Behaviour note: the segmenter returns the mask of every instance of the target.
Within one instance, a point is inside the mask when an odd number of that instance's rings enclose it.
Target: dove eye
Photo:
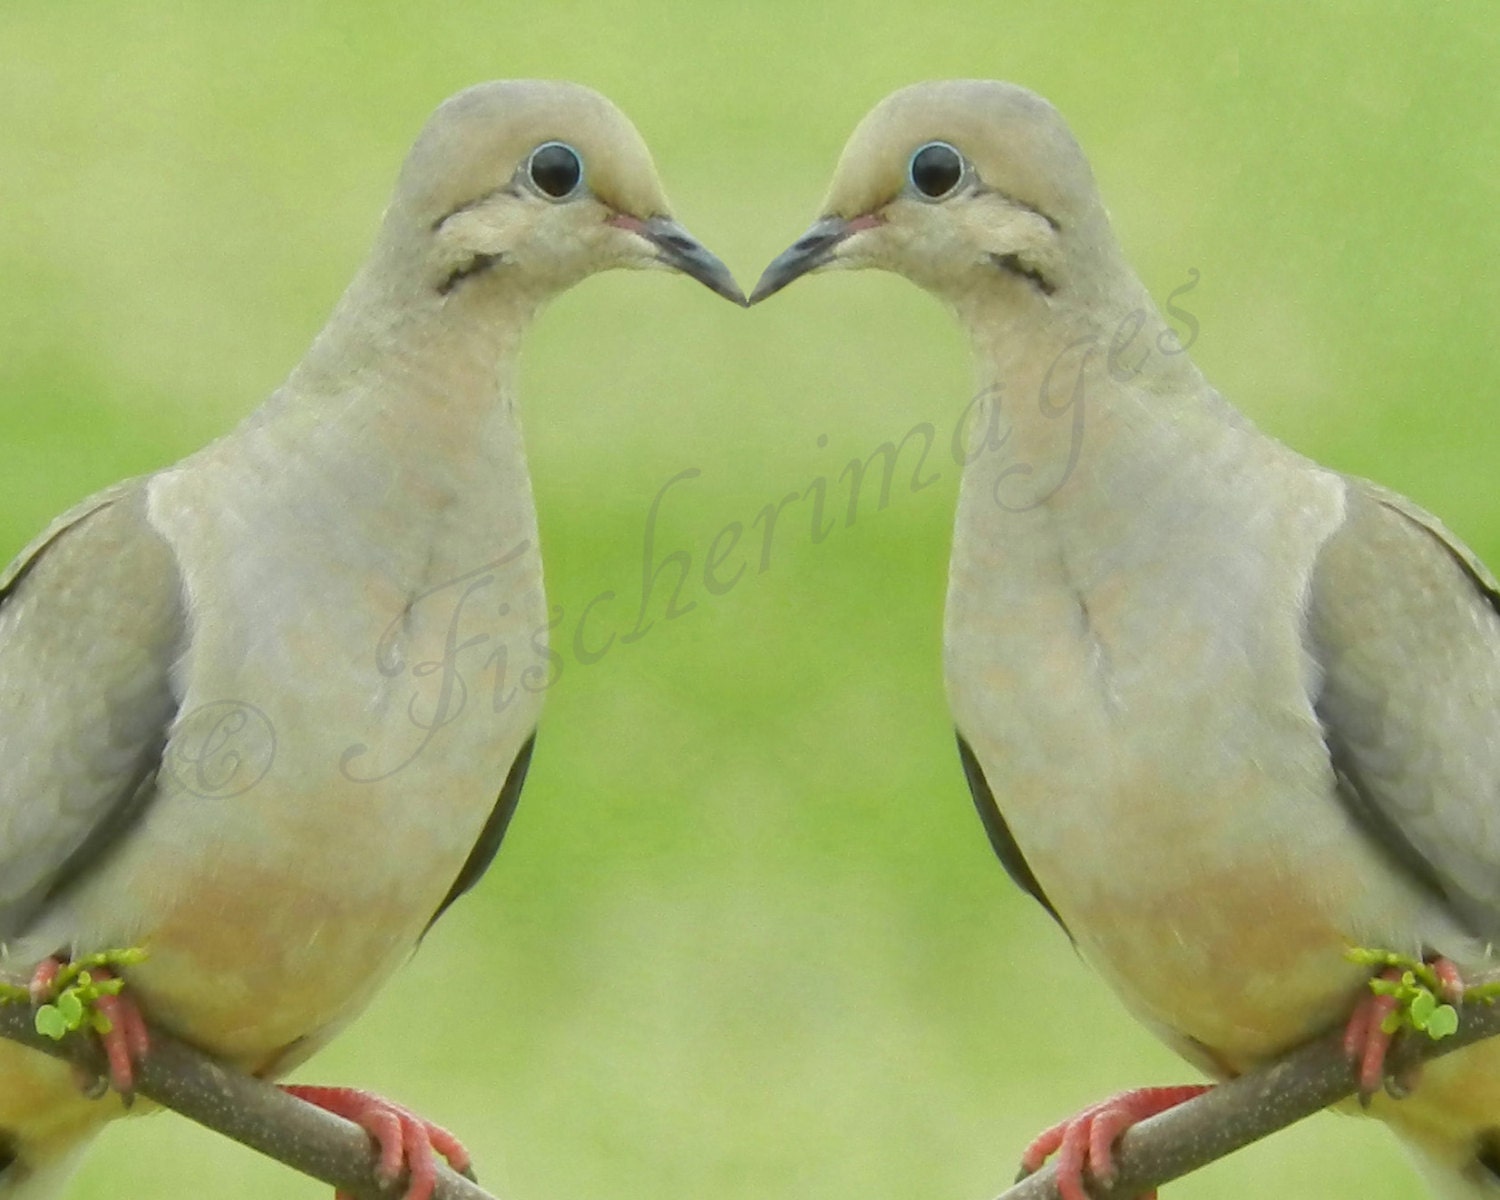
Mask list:
[[[964,159],[954,147],[944,142],[931,142],[918,149],[910,159],[909,174],[912,185],[920,194],[930,199],[941,199],[952,193],[958,186],[964,175]]]
[[[580,157],[572,147],[560,142],[547,142],[533,150],[527,164],[527,176],[534,187],[545,196],[554,199],[564,199],[576,191],[582,179],[583,171]]]

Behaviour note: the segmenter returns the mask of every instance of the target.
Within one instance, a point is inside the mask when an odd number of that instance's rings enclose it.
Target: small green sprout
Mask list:
[[[53,1000],[36,1008],[35,1027],[39,1034],[58,1041],[70,1033],[86,1027],[97,1033],[107,1033],[112,1027],[99,1008],[97,1002],[101,996],[118,994],[124,986],[120,978],[97,978],[91,972],[108,971],[111,975],[120,968],[134,965],[144,960],[147,954],[139,947],[90,954],[63,965],[55,978]],[[26,987],[5,983],[0,985],[0,1003],[31,1003],[31,993]]]
[[[1450,1036],[1458,1030],[1458,1015],[1455,1008],[1441,999],[1441,982],[1428,964],[1418,959],[1382,950],[1355,948],[1347,952],[1346,957],[1352,962],[1382,972],[1392,969],[1400,971],[1399,978],[1390,979],[1379,973],[1368,982],[1374,994],[1394,997],[1397,1007],[1382,1021],[1382,1030],[1388,1034],[1395,1034],[1405,1029],[1420,1031],[1434,1041]],[[1485,988],[1471,989],[1463,997],[1467,1001],[1471,994],[1491,990],[1500,993],[1494,984]],[[1492,998],[1474,996],[1492,1003]]]

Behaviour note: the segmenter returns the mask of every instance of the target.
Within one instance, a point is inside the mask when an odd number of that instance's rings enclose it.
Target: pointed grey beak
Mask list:
[[[656,247],[658,261],[691,277],[726,299],[743,307],[749,304],[726,265],[698,241],[678,222],[665,216],[656,216],[643,220],[623,213],[609,218],[610,223],[637,233]]]
[[[800,277],[825,265],[832,260],[835,247],[858,229],[868,227],[837,216],[827,216],[817,221],[790,247],[769,264],[758,281],[749,299],[749,304],[753,305],[769,297]]]

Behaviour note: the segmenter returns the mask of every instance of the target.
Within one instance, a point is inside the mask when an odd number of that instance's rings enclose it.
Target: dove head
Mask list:
[[[739,304],[745,301],[726,267],[672,218],[650,154],[632,123],[606,98],[580,85],[548,81],[503,81],[476,85],[446,100],[428,121],[406,159],[384,221],[376,257],[386,268],[448,303],[481,302],[500,293],[538,304],[596,272],[617,268],[677,269]]]
[[[1086,158],[1057,111],[1041,97],[1016,85],[986,81],[946,81],[909,86],[882,101],[856,128],[840,158],[819,220],[767,268],[751,296],[754,304],[802,275],[828,268],[880,268],[900,274],[945,299],[960,303],[977,295],[1019,305],[1044,305],[1065,297],[1070,289],[1095,287],[1099,255],[1113,245]]]

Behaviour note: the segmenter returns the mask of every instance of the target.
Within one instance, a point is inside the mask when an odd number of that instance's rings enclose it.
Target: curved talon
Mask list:
[[[379,1157],[375,1170],[376,1177],[385,1185],[393,1184],[399,1177],[405,1162],[404,1129],[396,1113],[385,1110],[376,1110],[364,1114],[356,1121],[376,1141]]]
[[[1455,1007],[1462,1004],[1466,988],[1466,984],[1456,965],[1449,959],[1440,956],[1433,959],[1429,964],[1438,980],[1439,986],[1438,991],[1441,999]]]
[[[1102,1109],[1101,1105],[1086,1111],[1084,1115],[1069,1124],[1063,1137],[1057,1160],[1057,1184],[1062,1200],[1088,1200],[1083,1181],[1091,1166],[1089,1152],[1091,1140],[1089,1136],[1094,1120]]]
[[[107,1058],[111,1085],[129,1103],[134,1093],[136,1064],[144,1060],[150,1049],[149,1035],[140,1009],[126,993],[101,994],[95,1002],[99,1012],[108,1020],[111,1029],[98,1035]],[[108,969],[95,967],[89,973],[97,981],[106,982],[119,978]]]
[[[1367,992],[1357,1001],[1344,1029],[1342,1048],[1357,1073],[1359,1104],[1367,1109],[1375,1094],[1383,1090],[1396,1099],[1402,1099],[1416,1087],[1421,1065],[1414,1065],[1399,1076],[1387,1077],[1387,1058],[1396,1035],[1383,1028],[1388,1018],[1399,1009],[1400,1002],[1396,996]],[[1465,985],[1457,966],[1449,959],[1435,956],[1426,963],[1438,980],[1438,994],[1445,1002],[1456,1005],[1462,1002]],[[1398,984],[1403,978],[1402,967],[1390,966],[1380,971],[1375,978]]]
[[[29,981],[28,987],[33,1005],[40,1005],[51,1001],[55,995],[57,978],[64,963],[58,958],[50,956],[37,965]]]
[[[413,1200],[424,1200],[432,1195],[436,1182],[436,1164],[434,1152],[423,1122],[403,1113],[400,1120],[405,1156],[410,1165],[408,1195]]]
[[[1088,1110],[1078,1116],[1049,1127],[1036,1136],[1023,1151],[1017,1181],[1035,1173],[1053,1153],[1061,1147],[1065,1135],[1072,1121],[1083,1117]]]
[[[123,991],[113,993],[101,993],[91,1003],[109,1023],[109,1031],[97,1034],[108,1065],[107,1085],[120,1095],[128,1107],[133,1100],[135,1088],[135,1069],[150,1052],[150,1038],[143,1014],[129,994]],[[49,1003],[56,998],[58,978],[66,964],[59,957],[48,957],[35,967],[28,986],[34,1005]],[[86,1073],[80,1077],[80,1088],[88,1098],[98,1098],[104,1094],[104,1081]],[[120,978],[113,970],[100,966],[90,966],[88,975],[97,982],[110,982]]]
[[[1368,1031],[1370,1014],[1368,1001],[1374,997],[1370,995],[1362,995],[1356,1002],[1345,1026],[1342,1041],[1343,1054],[1353,1066],[1361,1062]]]
[[[1036,1172],[1053,1153],[1057,1153],[1056,1181],[1061,1200],[1089,1200],[1085,1184],[1091,1179],[1110,1186],[1116,1176],[1112,1147],[1126,1131],[1137,1123],[1179,1105],[1209,1090],[1208,1084],[1145,1088],[1124,1092],[1086,1108],[1073,1117],[1043,1131],[1024,1149],[1019,1179]],[[1156,1200],[1154,1190],[1138,1200]]]
[[[1361,1104],[1367,1107],[1373,1095],[1384,1087],[1385,1061],[1395,1034],[1385,1031],[1385,1018],[1396,1010],[1397,1002],[1393,997],[1376,997],[1370,1006],[1370,1013],[1365,1042],[1359,1064],[1360,1096]]]
[[[358,1125],[375,1141],[379,1157],[375,1173],[381,1184],[391,1185],[405,1172],[409,1178],[403,1200],[430,1200],[437,1183],[437,1154],[441,1154],[455,1171],[473,1180],[471,1157],[453,1134],[424,1120],[403,1107],[359,1089],[282,1084],[282,1090],[306,1102]],[[340,1191],[334,1200],[353,1200]]]

